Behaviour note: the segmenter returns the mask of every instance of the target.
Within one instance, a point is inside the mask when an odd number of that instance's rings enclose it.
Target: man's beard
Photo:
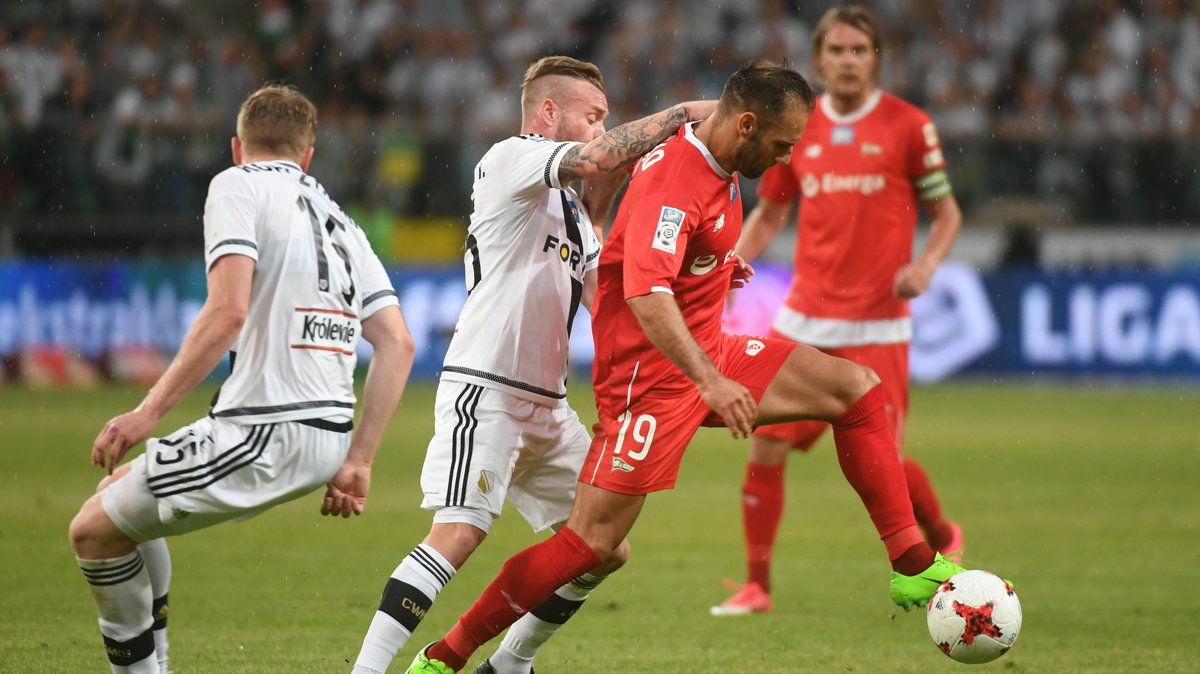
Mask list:
[[[756,132],[753,136],[741,143],[735,152],[735,168],[744,177],[752,179],[759,177],[771,166],[771,162],[764,162],[759,150],[760,146],[758,140],[761,132]]]

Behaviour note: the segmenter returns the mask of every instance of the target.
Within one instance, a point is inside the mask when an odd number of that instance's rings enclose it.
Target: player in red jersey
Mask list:
[[[756,178],[776,162],[787,162],[812,110],[814,93],[797,72],[765,61],[753,61],[729,78],[713,117],[682,128],[677,136],[648,153],[638,164],[601,258],[593,324],[597,352],[593,375],[599,419],[568,522],[554,536],[511,557],[494,580],[444,639],[422,650],[408,671],[438,674],[460,670],[475,650],[570,579],[600,564],[629,533],[649,492],[673,487],[685,447],[699,426],[728,426],[735,437],[748,437],[754,426],[814,417],[834,424],[842,471],[861,497],[893,563],[892,599],[903,606],[924,602],[958,567],[932,551],[919,534],[884,408],[878,377],[868,368],[786,340],[726,335],[721,330],[721,315],[728,288],[752,272],[733,252],[741,231],[741,196],[736,173]]]
[[[790,339],[872,368],[882,379],[890,426],[895,435],[917,521],[931,546],[944,553],[962,550],[961,529],[942,515],[938,500],[921,466],[901,452],[908,401],[908,342],[913,334],[907,301],[927,289],[932,274],[955,240],[963,219],[946,177],[940,142],[930,118],[919,109],[877,88],[880,59],[879,33],[871,14],[858,7],[830,9],[814,32],[813,65],[827,85],[789,163],[767,170],[758,186],[759,201],[735,250],[746,260],[756,259],[781,229],[794,199],[800,199],[794,273],[789,294],[775,321],[772,336]],[[829,425],[819,421],[800,421],[756,430],[743,487],[743,518],[748,569],[748,581],[734,597],[711,610],[715,616],[770,611],[770,561],[784,503],[784,467],[790,448],[809,449]],[[930,235],[921,257],[911,258],[920,200],[933,218]]]

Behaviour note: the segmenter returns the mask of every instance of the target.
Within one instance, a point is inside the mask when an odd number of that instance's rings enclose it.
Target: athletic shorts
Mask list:
[[[128,473],[99,492],[105,511],[120,530],[137,542],[198,530],[227,520],[246,520],[278,504],[290,501],[327,483],[342,465],[352,437],[349,431],[328,430],[293,421],[253,425],[238,424],[218,418],[205,417],[163,438],[149,438],[145,452],[134,460]]]
[[[554,407],[535,403],[496,389],[469,383],[443,380],[439,383],[435,405],[435,433],[429,444],[420,480],[424,496],[422,508],[442,511],[453,509],[465,516],[435,517],[435,522],[462,521],[487,530],[491,520],[500,516],[506,497],[537,532],[567,520],[573,503],[578,474],[591,441],[576,412],[564,401]],[[480,512],[489,514],[490,519],[479,520]]]
[[[598,409],[599,420],[594,427],[594,438],[579,480],[607,490],[627,494],[641,494],[673,488],[684,452],[699,426],[726,426],[725,422],[708,407],[694,386],[686,394],[669,398],[655,398],[652,391],[635,400],[625,409]],[[710,354],[721,373],[746,387],[756,402],[760,401],[767,388],[797,344],[786,339],[724,335],[716,354]]]
[[[881,379],[889,423],[897,439],[898,451],[902,452],[906,417],[908,409],[908,342],[887,344],[877,344],[820,349],[825,353],[872,368]],[[792,448],[808,451],[830,425],[826,422],[805,420],[760,427],[754,431],[756,435],[790,442]]]

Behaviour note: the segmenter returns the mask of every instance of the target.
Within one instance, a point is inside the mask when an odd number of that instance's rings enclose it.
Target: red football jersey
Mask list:
[[[710,355],[717,347],[721,333],[721,315],[734,268],[733,251],[742,229],[742,202],[737,176],[725,172],[693,133],[693,124],[688,124],[673,138],[651,151],[638,163],[601,254],[592,326],[596,349],[593,377],[598,406],[610,408],[644,396],[664,397],[693,388],[694,384],[649,341],[625,300],[655,292],[672,293],[691,333]]]
[[[911,261],[915,228],[918,220],[918,199],[935,200],[950,194],[940,142],[933,124],[923,111],[892,95],[878,90],[860,110],[842,117],[833,110],[827,96],[821,96],[788,165],[775,165],[764,174],[757,192],[761,198],[789,204],[797,195],[801,196],[793,279],[782,315],[789,309],[807,317],[845,321],[875,321],[904,318],[907,325],[908,303],[893,293],[896,272]]]

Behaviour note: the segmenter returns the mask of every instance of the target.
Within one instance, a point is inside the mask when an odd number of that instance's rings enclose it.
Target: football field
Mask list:
[[[983,668],[1009,672],[1200,672],[1200,395],[1195,388],[1170,389],[957,384],[914,389],[908,452],[922,460],[949,514],[964,526],[968,567],[990,569],[1013,581],[1025,611],[1022,635],[1009,655]],[[676,491],[653,494],[631,537],[633,556],[627,567],[602,586],[537,660],[538,672],[954,672],[965,668],[942,655],[927,636],[924,614],[899,611],[888,602],[886,556],[860,503],[840,474],[828,435],[811,456],[794,456],[788,466],[788,506],[778,540],[773,614],[713,619],[707,609],[728,597],[722,579],[743,577],[739,493],[747,444],[718,429],[702,429],[690,448]],[[428,530],[429,513],[419,510],[418,474],[432,423],[433,388],[426,384],[411,387],[378,455],[366,516],[349,520],[321,518],[318,492],[244,523],[228,524],[169,541],[174,562],[170,620],[172,666],[180,674],[247,672],[348,672],[388,574]],[[112,387],[83,392],[40,392],[0,386],[0,552],[8,569],[0,599],[0,672],[107,672],[93,604],[66,540],[67,524],[102,473],[88,465],[89,445],[104,421],[140,401],[141,391]],[[508,555],[538,539],[514,511],[507,511],[485,544],[448,586],[390,671],[401,673],[417,649],[445,632]],[[203,414],[211,389],[195,393],[159,426],[160,435]],[[579,388],[571,396],[586,421],[594,417],[588,390]]]

